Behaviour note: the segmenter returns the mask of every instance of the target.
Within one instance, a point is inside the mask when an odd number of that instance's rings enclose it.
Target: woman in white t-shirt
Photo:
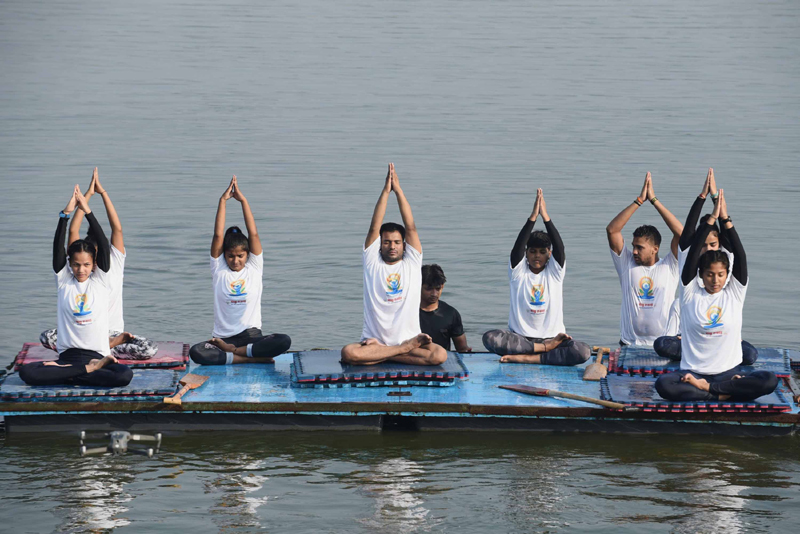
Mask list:
[[[219,202],[210,254],[210,262],[214,295],[214,327],[211,340],[193,345],[190,350],[190,357],[196,363],[204,365],[219,365],[245,363],[274,363],[272,358],[287,351],[291,345],[290,337],[283,334],[262,335],[261,306],[263,263],[262,247],[254,219],[248,201],[239,189],[236,176],[232,180]],[[232,197],[241,203],[245,222],[249,237],[244,235],[238,227],[234,226],[225,231],[226,201]]]
[[[110,288],[108,273],[110,266],[109,243],[77,185],[65,209],[61,212],[54,240],[53,265],[58,291],[57,311],[59,335],[57,345],[58,357],[56,361],[30,363],[22,366],[19,371],[20,378],[29,385],[43,385],[74,384],[109,387],[122,387],[130,383],[133,375],[129,367],[118,363],[115,357],[110,354],[108,331],[108,307]],[[77,205],[85,214],[94,244],[80,239],[72,243],[65,252],[64,245],[69,217]]]
[[[125,262],[127,256],[123,238],[122,226],[119,217],[107,191],[100,184],[97,168],[95,166],[89,188],[84,195],[87,203],[95,193],[101,195],[111,228],[110,247],[110,268],[108,273],[111,289],[109,300],[109,343],[113,356],[128,360],[147,360],[156,355],[159,346],[154,341],[125,331],[123,316],[123,283]],[[69,226],[68,245],[80,239],[80,228],[83,218],[82,210],[77,210]],[[57,329],[49,329],[40,334],[40,341],[44,346],[57,351]],[[94,244],[90,234],[84,240]]]
[[[661,376],[655,383],[656,390],[663,398],[673,401],[690,401],[723,400],[745,401],[754,400],[775,390],[779,381],[773,372],[766,371],[744,372],[738,368],[742,361],[742,342],[741,338],[742,312],[748,284],[747,261],[740,239],[728,215],[723,192],[721,189],[719,199],[711,216],[695,235],[681,277],[682,290],[681,301],[681,370]],[[725,252],[711,249],[700,255],[706,239],[720,216],[735,259],[732,268]],[[702,280],[702,287],[697,280],[698,274]]]

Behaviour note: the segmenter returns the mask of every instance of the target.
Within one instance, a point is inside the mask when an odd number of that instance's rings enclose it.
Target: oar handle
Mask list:
[[[624,404],[615,402],[602,400],[558,391],[549,390],[549,396],[559,397],[591,403],[618,410],[624,410],[627,408]]]
[[[169,404],[175,404],[179,405],[182,404],[181,397],[190,389],[190,385],[187,384],[175,395],[172,397],[165,397],[163,400],[164,403]]]
[[[611,349],[607,347],[593,346],[592,349],[596,353],[596,357],[595,362],[602,364],[603,354],[610,354]]]

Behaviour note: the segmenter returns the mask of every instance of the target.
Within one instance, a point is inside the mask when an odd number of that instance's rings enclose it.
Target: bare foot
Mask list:
[[[689,373],[681,377],[681,381],[689,384],[703,391],[709,392],[710,388],[710,385],[707,380],[703,379],[699,379]]]
[[[545,347],[545,352],[552,350],[558,347],[562,342],[567,341],[573,339],[565,333],[560,333],[553,338],[545,340],[543,343]]]
[[[367,338],[360,342],[361,346],[376,345],[384,345],[377,340],[378,339],[373,338]]]
[[[121,344],[130,342],[134,337],[131,333],[127,332],[123,332],[117,336],[110,338],[109,343],[111,349]]]
[[[100,369],[112,363],[118,363],[117,358],[112,355],[110,355],[101,359],[97,359],[91,360],[89,364],[86,365],[86,369],[87,373],[90,373]]]
[[[414,337],[405,341],[399,346],[404,349],[404,353],[408,353],[415,349],[427,344],[432,343],[432,339],[428,334],[421,333]]]
[[[540,355],[536,354],[516,354],[514,355],[505,355],[500,358],[500,363],[534,363],[536,364],[541,363]]]
[[[47,361],[42,363],[45,366],[53,366],[64,367],[68,367],[71,365],[69,364],[60,364],[56,361]]]
[[[209,343],[226,352],[234,352],[236,347],[232,344],[224,342],[222,339],[216,338],[212,338]]]

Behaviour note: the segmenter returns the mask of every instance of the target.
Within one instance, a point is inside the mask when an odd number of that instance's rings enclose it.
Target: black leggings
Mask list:
[[[737,367],[719,374],[706,375],[688,371],[679,371],[661,375],[654,384],[659,395],[666,400],[675,401],[705,401],[718,400],[720,395],[728,395],[732,401],[750,401],[773,392],[778,387],[778,379],[774,373],[767,371],[757,371],[749,373],[742,372]],[[710,385],[710,392],[703,391],[681,380],[683,376],[690,373],[699,379],[706,379]],[[742,375],[740,379],[732,380],[733,375]]]
[[[126,386],[131,382],[133,375],[132,371],[128,366],[117,363],[113,363],[87,374],[85,366],[93,359],[101,359],[102,357],[99,353],[83,349],[71,348],[59,354],[59,359],[55,363],[68,366],[47,365],[43,362],[30,363],[22,366],[19,371],[19,376],[26,384],[36,386],[68,384],[66,385],[81,385],[105,387],[121,387]]]
[[[222,339],[238,348],[252,344],[251,354],[253,358],[271,358],[287,352],[291,345],[291,339],[288,335],[280,334],[263,335],[259,328],[250,328],[234,336]],[[219,348],[207,342],[203,342],[194,345],[190,349],[189,355],[194,362],[203,365],[227,365],[227,353]]]
[[[655,352],[660,356],[676,361],[680,361],[682,352],[680,336],[663,336],[656,339],[653,345]],[[758,351],[753,345],[748,342],[743,340],[741,345],[742,347],[742,365],[752,365],[757,361],[758,355]]]
[[[483,343],[487,350],[501,356],[512,354],[536,354],[534,343],[543,343],[544,339],[526,337],[509,330],[490,330],[483,335]],[[568,340],[563,342],[555,348],[549,351],[540,353],[540,363],[546,365],[567,366],[578,365],[587,361],[591,356],[591,348],[585,343],[573,340]]]

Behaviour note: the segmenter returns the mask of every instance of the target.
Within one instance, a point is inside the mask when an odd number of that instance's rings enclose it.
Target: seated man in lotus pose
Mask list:
[[[447,353],[444,348],[432,342],[431,337],[421,333],[419,315],[421,286],[422,248],[409,204],[400,186],[393,164],[390,164],[385,184],[375,208],[363,251],[364,285],[364,323],[360,342],[346,345],[341,352],[342,362],[350,364],[371,365],[387,361],[420,365],[438,365],[446,361]],[[394,223],[382,224],[389,196],[393,191],[396,196],[404,226]]]
[[[717,202],[718,194],[713,169],[709,168],[705,183],[702,192],[695,200],[687,217],[680,239],[678,251],[678,258],[679,270],[682,272],[691,245],[694,239],[696,229],[702,228],[711,216],[710,213],[704,216],[697,225],[707,195],[710,194],[714,203]],[[655,340],[653,347],[660,356],[676,361],[681,360],[680,307],[680,297],[683,292],[683,287],[679,284],[678,288],[679,296],[673,301],[665,334]],[[727,238],[718,225],[714,224],[707,236],[703,247],[700,251],[701,255],[710,250],[720,250],[728,256],[729,264],[733,265],[734,259]],[[743,339],[742,344],[743,365],[752,365],[758,358],[758,350],[751,344]]]
[[[748,285],[747,259],[739,237],[728,214],[723,190],[720,190],[718,201],[712,214],[696,233],[681,275],[682,293],[680,297],[682,325],[681,349],[682,357],[679,371],[661,375],[654,386],[660,396],[672,402],[719,400],[749,401],[770,393],[776,389],[779,381],[774,373],[768,371],[742,372],[738,367],[742,361],[742,313]],[[701,255],[707,237],[715,225],[718,218],[729,240],[735,261],[731,267],[727,254],[719,250],[709,250]],[[702,285],[698,283],[697,277],[702,278]]]
[[[640,195],[611,221],[606,229],[612,257],[620,282],[622,294],[620,329],[620,345],[652,346],[655,340],[666,332],[669,311],[675,295],[679,276],[677,253],[678,244],[683,227],[676,217],[658,200],[653,191],[651,174],[648,172]],[[648,199],[667,224],[673,234],[670,250],[664,258],[659,259],[658,255],[662,237],[657,228],[649,225],[640,226],[633,232],[632,251],[626,246],[622,234],[623,229],[633,213]]]
[[[490,330],[483,335],[483,342],[488,351],[501,355],[501,363],[528,363],[567,366],[581,364],[591,356],[591,349],[587,344],[573,340],[564,332],[562,288],[565,272],[565,256],[563,243],[557,230],[548,215],[542,189],[538,190],[533,212],[519,234],[511,252],[509,265],[510,299],[509,330]],[[548,233],[531,231],[540,213]]]

